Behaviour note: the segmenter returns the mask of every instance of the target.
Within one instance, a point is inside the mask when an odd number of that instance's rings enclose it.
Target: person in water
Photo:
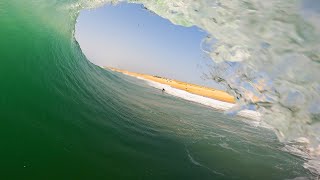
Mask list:
[[[162,92],[165,92],[165,89],[163,87]]]

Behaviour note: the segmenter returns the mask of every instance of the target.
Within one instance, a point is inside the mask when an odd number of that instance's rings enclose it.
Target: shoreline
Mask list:
[[[224,102],[235,104],[235,100],[234,97],[223,91],[211,88],[198,85],[184,82],[167,78],[139,73],[132,72],[125,70],[109,67],[104,67],[105,69],[109,69],[113,71],[122,73],[126,75],[132,76],[138,78],[140,78],[155,82],[162,84],[169,85],[170,87],[185,91],[190,93],[193,94],[205,97]]]
[[[235,105],[234,97],[225,92],[211,88],[201,86],[187,83],[175,80],[164,78],[158,76],[154,76],[131,72],[115,68],[107,67],[102,67],[107,69],[140,79],[145,81],[151,86],[155,88],[160,89],[165,88],[166,93],[170,94],[174,96],[182,98],[189,101],[199,103],[206,106],[211,107],[215,109],[224,111],[231,115],[238,115],[242,117],[254,120],[260,121],[261,116],[259,112],[251,110],[240,110],[232,109]]]

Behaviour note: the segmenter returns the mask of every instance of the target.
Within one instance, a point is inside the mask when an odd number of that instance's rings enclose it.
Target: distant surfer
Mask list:
[[[165,92],[165,89],[163,87],[162,92]]]

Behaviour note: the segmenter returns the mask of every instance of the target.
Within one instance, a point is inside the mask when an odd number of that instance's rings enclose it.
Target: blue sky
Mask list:
[[[94,10],[85,10],[80,13],[76,27],[76,37],[83,51],[90,61],[98,65],[115,67],[125,69],[132,71],[162,76],[199,84],[215,87],[217,85],[211,80],[202,80],[203,73],[206,72],[205,65],[211,62],[201,50],[200,45],[202,39],[206,36],[205,32],[195,27],[188,27],[176,26],[167,20],[147,11],[140,4],[128,4],[122,3],[115,6],[108,5]]]

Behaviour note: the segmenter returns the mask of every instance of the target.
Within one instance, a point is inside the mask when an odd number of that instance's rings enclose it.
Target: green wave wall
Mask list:
[[[18,0],[0,1],[0,84],[0,179],[213,179],[257,179],[281,179],[310,175],[302,167],[304,160],[278,150],[283,147],[272,132],[242,123],[236,118],[226,117],[219,112],[169,96],[164,95],[138,81],[114,74],[92,64],[85,58],[73,36],[74,27],[81,4],[75,1],[39,0],[26,1]]]

